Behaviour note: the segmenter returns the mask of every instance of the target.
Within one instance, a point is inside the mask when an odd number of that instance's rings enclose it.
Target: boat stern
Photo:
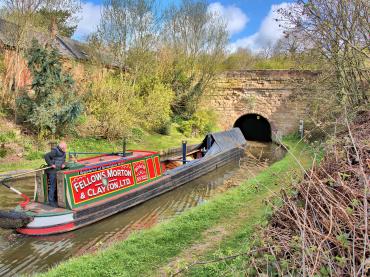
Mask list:
[[[49,235],[67,232],[75,229],[75,222],[74,215],[73,211],[62,208],[56,207],[56,208],[46,205],[39,203],[32,202],[23,209],[23,213],[32,219],[31,221],[24,225],[16,228],[16,231],[21,234],[37,236],[40,235]],[[17,206],[16,212],[21,212],[21,208]]]

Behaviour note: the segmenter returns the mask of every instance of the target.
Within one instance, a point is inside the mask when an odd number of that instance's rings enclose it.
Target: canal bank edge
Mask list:
[[[79,257],[73,258],[38,276],[150,276],[191,245],[202,239],[202,233],[208,229],[227,219],[231,220],[244,209],[248,208],[248,201],[252,200],[256,194],[268,196],[271,188],[282,187],[288,183],[278,183],[283,177],[286,181],[290,180],[289,176],[296,175],[299,167],[292,155],[287,154],[283,159],[277,162],[255,177],[247,180],[241,185],[215,197],[206,203],[180,215],[169,221],[164,222],[148,230],[144,230],[133,234],[125,241],[119,242],[105,250]],[[289,147],[291,153],[307,168],[311,166],[314,154],[311,148],[303,143],[296,140],[284,140],[285,145]],[[267,213],[259,213],[258,220],[253,216],[253,224],[265,217]],[[259,209],[266,211],[266,205],[261,202]],[[303,178],[303,172],[299,173]]]

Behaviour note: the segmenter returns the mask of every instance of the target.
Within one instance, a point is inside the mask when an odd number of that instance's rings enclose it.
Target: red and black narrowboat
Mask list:
[[[14,225],[17,232],[28,235],[45,235],[56,234],[74,230],[93,223],[141,203],[147,200],[174,189],[234,160],[240,159],[244,152],[243,148],[247,142],[239,128],[235,128],[228,131],[209,134],[200,145],[187,151],[183,148],[183,155],[180,148],[177,155],[170,158],[162,158],[158,152],[146,151],[129,151],[118,154],[107,154],[75,160],[68,168],[57,173],[57,208],[47,205],[47,175],[43,172],[36,173],[34,199],[28,203],[17,206],[14,211],[0,212],[0,226],[1,218],[5,220],[9,228],[9,220],[17,221]]]

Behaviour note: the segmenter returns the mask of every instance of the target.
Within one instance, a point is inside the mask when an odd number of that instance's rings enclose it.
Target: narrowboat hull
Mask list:
[[[33,221],[23,228],[18,228],[17,232],[28,235],[49,235],[67,232],[77,229],[96,222],[137,205],[185,184],[233,161],[238,161],[245,152],[241,149],[233,149],[222,155],[219,155],[206,160],[193,167],[184,169],[171,175],[166,175],[162,177],[148,186],[133,191],[125,195],[116,197],[116,199],[110,199],[103,203],[62,215],[54,214],[45,215],[41,217],[34,217]],[[57,207],[56,212],[59,212]]]
[[[59,208],[53,208],[44,204],[35,202],[31,202],[26,209],[26,214],[34,219],[25,226],[15,229],[20,233],[34,236],[58,234],[74,230],[96,222],[137,205],[183,185],[233,161],[238,161],[243,156],[245,140],[239,129],[237,129],[238,143],[234,141],[228,146],[230,142],[229,138],[220,142],[214,136],[214,147],[203,157],[173,169],[165,171],[160,177],[142,186],[133,189],[123,194],[118,194],[96,202],[71,209]],[[25,211],[19,207],[15,210],[21,213]],[[38,210],[42,210],[42,213],[37,213]]]

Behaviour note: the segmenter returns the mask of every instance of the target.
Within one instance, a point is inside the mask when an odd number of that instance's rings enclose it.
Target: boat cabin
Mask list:
[[[73,159],[67,163],[67,169],[57,172],[57,201],[58,207],[72,210],[116,195],[123,194],[131,190],[145,185],[161,177],[165,171],[173,169],[202,157],[202,151],[198,148],[194,148],[186,153],[186,160],[184,161],[181,155],[160,161],[160,156],[158,152],[136,150],[125,153],[125,155],[119,154],[107,154],[91,157],[79,159]],[[43,204],[47,204],[49,180],[46,173],[39,172],[36,176],[36,187],[35,191],[34,202]]]
[[[163,171],[161,166],[159,153],[150,151],[133,151],[124,154],[107,154],[93,157],[78,159],[68,163],[67,169],[57,172],[57,202],[59,207],[72,210],[116,195],[121,194],[144,185],[157,179],[162,176]],[[36,177],[36,187],[34,201],[39,203],[46,204],[48,197],[48,187],[49,181],[46,174],[40,173]]]

